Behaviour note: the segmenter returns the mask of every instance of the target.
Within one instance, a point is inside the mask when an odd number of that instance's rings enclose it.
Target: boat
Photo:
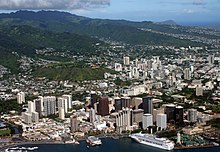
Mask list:
[[[139,143],[154,147],[165,150],[169,150],[167,151],[174,149],[174,144],[175,146],[174,142],[166,138],[159,138],[152,134],[151,134],[136,133],[129,135],[129,137]]]
[[[93,136],[89,136],[86,141],[90,146],[94,146],[101,145],[102,144],[101,140],[97,137]]]

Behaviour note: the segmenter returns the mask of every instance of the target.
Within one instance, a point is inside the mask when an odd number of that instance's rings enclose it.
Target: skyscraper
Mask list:
[[[45,96],[47,97],[43,97],[43,104],[44,108],[43,115],[46,116],[53,114],[55,114],[56,110],[56,97],[54,96]]]
[[[131,104],[131,98],[129,97],[123,97],[122,96],[121,101],[122,108],[130,108]]]
[[[149,126],[153,126],[153,118],[152,114],[147,113],[143,115],[143,129],[147,129]]]
[[[157,114],[156,119],[156,124],[158,128],[159,126],[161,130],[164,129],[168,128],[167,127],[167,115],[165,114]]]
[[[35,111],[35,106],[34,102],[30,101],[28,101],[28,113],[30,113],[30,114]]]
[[[93,109],[94,107],[94,105],[97,101],[97,97],[96,92],[92,91],[91,94],[91,100],[90,104],[91,103],[90,105]]]
[[[166,105],[165,112],[166,115],[167,113],[167,122],[172,123],[170,122],[175,121],[175,108],[176,106],[172,104],[168,104],[170,105]]]
[[[68,103],[68,99],[64,97],[60,97],[57,99],[57,103],[58,109],[61,108],[63,108],[65,113],[67,113],[69,108],[67,107],[69,107]]]
[[[17,95],[17,103],[20,104],[25,103],[25,93],[23,92],[19,92]]]
[[[188,112],[188,116],[187,117],[188,121],[193,122],[197,122],[197,109],[189,109]]]
[[[36,98],[34,101],[35,105],[35,111],[39,113],[39,117],[43,116],[42,115],[43,109],[43,97],[41,96],[39,96],[37,100]]]
[[[92,107],[89,112],[89,118],[91,123],[92,123],[93,125],[96,120],[96,116],[95,111]]]
[[[118,111],[123,109],[122,108],[121,98],[117,97],[114,98],[114,103],[115,111],[118,112]]]
[[[130,57],[126,56],[125,55],[123,59],[124,65],[129,65],[130,63]]]
[[[72,95],[62,95],[62,99],[63,98],[67,100],[67,108],[68,110],[72,108]]]
[[[182,125],[183,123],[183,107],[182,106],[179,106],[175,107],[175,124],[178,125]]]
[[[72,133],[76,132],[78,129],[78,123],[77,116],[76,115],[72,115],[70,118],[70,122],[71,130]]]
[[[104,116],[109,115],[109,101],[107,97],[101,97],[99,101],[97,110],[99,115]]]
[[[191,78],[191,73],[189,68],[187,68],[183,71],[184,75],[184,79],[186,80],[190,80]]]
[[[65,112],[63,107],[60,107],[58,110],[59,114],[59,118],[62,120],[66,119],[65,118]]]
[[[153,104],[152,97],[150,96],[145,97],[143,99],[143,104],[142,102],[143,106],[144,112],[145,113],[153,114]]]

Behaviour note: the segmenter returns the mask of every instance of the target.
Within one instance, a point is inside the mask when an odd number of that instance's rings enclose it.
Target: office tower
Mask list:
[[[67,108],[68,110],[72,108],[72,95],[62,95],[62,99],[63,98],[67,100]]]
[[[131,104],[131,98],[129,97],[123,97],[122,96],[121,101],[122,108],[130,108]]]
[[[213,55],[209,55],[207,60],[208,60],[209,65],[210,64],[214,64],[214,60],[215,56]]]
[[[191,73],[189,68],[187,68],[183,71],[184,75],[184,79],[186,80],[190,80],[191,78]]]
[[[160,114],[164,114],[164,109],[162,108],[160,109],[154,109],[153,112],[153,122],[156,122],[157,115]]]
[[[32,121],[36,123],[40,122],[39,121],[39,113],[37,112],[32,112]]]
[[[35,106],[34,102],[30,101],[28,101],[28,113],[30,113],[30,114],[35,111]]]
[[[72,133],[76,132],[78,129],[78,123],[77,116],[76,115],[72,115],[70,118],[70,122],[71,130]]]
[[[175,108],[176,106],[172,104],[168,104],[170,105],[166,105],[165,112],[166,115],[167,113],[167,122],[170,123],[174,121],[175,121]]]
[[[91,123],[92,123],[93,125],[96,120],[96,116],[95,111],[92,107],[89,112],[89,118]]]
[[[109,101],[107,97],[101,97],[99,102],[98,105],[97,111],[99,115],[104,116],[109,115]]]
[[[145,97],[143,99],[143,104],[142,102],[143,106],[144,112],[145,113],[153,114],[153,104],[152,97],[150,96]]]
[[[63,97],[59,97],[57,100],[57,103],[58,109],[61,108],[63,108],[65,113],[69,112],[68,111],[68,99]]]
[[[58,111],[59,111],[59,118],[62,120],[66,119],[65,118],[65,112],[63,107],[60,107]]]
[[[124,109],[123,110],[116,113],[114,115],[116,122],[116,131],[120,133],[123,131],[130,130],[131,122],[131,110],[128,108]]]
[[[47,97],[43,97],[43,104],[44,108],[43,115],[46,116],[53,114],[57,113],[56,112],[56,97],[54,96],[45,96]]]
[[[91,94],[91,99],[89,100],[91,100],[90,104],[91,103],[90,105],[93,109],[94,107],[94,105],[97,101],[97,97],[96,92],[92,91]]]
[[[39,113],[39,117],[42,117],[43,107],[43,97],[41,96],[39,96],[37,100],[36,98],[34,101],[35,105],[35,111]]]
[[[153,126],[153,118],[152,114],[147,113],[145,114],[144,114],[142,119],[143,123],[142,127],[143,125],[143,129],[147,129],[149,126]]]
[[[25,103],[25,93],[23,92],[19,92],[17,95],[17,103],[20,104]]]
[[[143,101],[142,102],[142,98],[141,98],[136,97],[132,99],[131,102],[131,106],[133,109],[137,109],[141,108],[141,105]]]
[[[28,113],[24,113],[24,123],[28,124],[28,125],[32,124],[32,114]]]
[[[197,110],[195,109],[190,109],[189,108],[187,117],[188,121],[193,122],[197,122]]]
[[[183,107],[181,106],[177,106],[175,109],[175,124],[178,125],[182,125],[183,123]]]
[[[130,65],[130,57],[126,56],[123,58],[123,61],[124,65]]]
[[[132,124],[136,123],[137,124],[140,126],[141,126],[142,120],[144,114],[144,110],[142,109],[136,109],[132,111]]]
[[[165,114],[157,114],[156,119],[156,125],[158,128],[159,126],[161,130],[164,129],[168,128],[167,127],[167,115]]]
[[[201,86],[197,86],[196,89],[196,96],[203,96],[203,87]]]
[[[115,111],[118,112],[120,110],[122,110],[121,98],[117,97],[114,98],[114,103]]]

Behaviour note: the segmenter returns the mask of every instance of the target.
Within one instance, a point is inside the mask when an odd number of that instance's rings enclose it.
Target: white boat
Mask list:
[[[101,145],[102,143],[100,139],[94,136],[89,136],[86,141],[90,146],[92,146]]]
[[[136,141],[136,142],[150,146],[166,150],[171,150],[173,149],[175,144],[174,143],[174,142],[168,139],[164,138],[159,138],[154,135],[150,134],[136,133],[134,134],[129,135],[129,137]]]

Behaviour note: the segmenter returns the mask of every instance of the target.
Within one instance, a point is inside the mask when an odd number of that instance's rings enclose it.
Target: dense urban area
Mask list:
[[[127,137],[131,134],[140,132],[153,134],[159,137],[165,137],[174,142],[176,149],[217,146],[220,138],[220,31],[203,28],[170,25],[170,31],[166,31],[143,27],[138,28],[140,32],[148,32],[185,41],[184,45],[179,45],[145,44],[131,44],[118,40],[109,39],[102,37],[93,45],[95,51],[89,55],[88,53],[75,53],[70,50],[58,49],[51,46],[43,48],[35,48],[34,56],[14,50],[10,53],[13,59],[0,62],[0,143],[2,148],[21,143],[71,143],[75,144],[91,136],[111,138],[115,139]],[[192,46],[186,45],[186,41],[192,42]]]

